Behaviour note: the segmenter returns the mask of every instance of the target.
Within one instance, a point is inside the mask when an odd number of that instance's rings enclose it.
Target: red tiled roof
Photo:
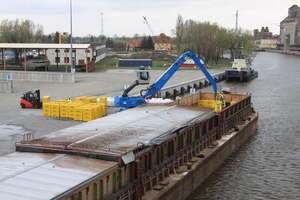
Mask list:
[[[162,33],[161,33],[159,37],[157,37],[154,41],[154,43],[171,43],[171,38]]]
[[[134,48],[141,47],[142,40],[132,40],[128,42],[128,47],[130,48]]]
[[[282,19],[281,23],[290,22],[294,22],[296,18],[296,16],[290,16],[286,17],[283,21]]]

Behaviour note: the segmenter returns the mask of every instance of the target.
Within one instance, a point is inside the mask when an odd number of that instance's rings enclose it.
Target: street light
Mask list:
[[[71,72],[74,72],[74,68],[73,53],[73,43],[72,34],[73,36],[72,31],[72,0],[70,0],[70,52],[71,50],[70,55],[71,59],[70,57],[71,65]]]

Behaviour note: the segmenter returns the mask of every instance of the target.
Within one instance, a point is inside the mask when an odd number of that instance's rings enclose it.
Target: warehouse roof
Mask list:
[[[113,167],[117,167],[117,163],[113,162],[99,160],[76,156],[61,154],[50,154],[32,153],[16,152],[11,154],[5,155],[0,157],[0,199],[19,200],[46,200],[54,198],[68,191],[76,190],[78,186],[88,180],[104,174]]]
[[[88,152],[89,154],[105,155],[112,156],[115,160],[120,157],[120,156],[137,148],[139,144],[149,145],[158,143],[158,141],[165,141],[172,133],[181,128],[186,126],[191,120],[201,117],[201,120],[206,117],[213,115],[213,112],[203,112],[199,110],[177,106],[150,106],[148,105],[110,115],[106,117],[75,126],[60,130],[36,140],[17,144],[17,150],[23,150],[29,147],[38,148],[61,150],[71,152]],[[107,158],[99,157],[103,160]]]
[[[0,48],[11,49],[18,49],[16,48],[25,49],[64,49],[71,48],[71,44],[64,44],[46,43],[0,43]],[[85,49],[90,47],[90,44],[73,44],[73,48],[76,49]]]

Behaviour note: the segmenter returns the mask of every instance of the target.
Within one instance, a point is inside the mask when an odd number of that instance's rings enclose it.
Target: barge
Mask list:
[[[42,199],[77,200],[110,200],[173,199],[185,199],[233,152],[237,150],[248,138],[256,132],[258,115],[252,106],[250,95],[234,94],[225,94],[226,107],[216,113],[211,106],[203,106],[200,101],[211,101],[215,100],[215,94],[201,93],[179,99],[172,103],[156,105],[147,104],[142,106],[72,127],[60,130],[40,138],[28,141],[22,141],[16,144],[17,152],[0,157],[0,199],[13,200],[17,199],[28,200]]]

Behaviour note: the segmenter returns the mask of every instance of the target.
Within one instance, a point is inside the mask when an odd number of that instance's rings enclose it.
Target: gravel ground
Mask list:
[[[23,133],[31,133],[36,138],[55,131],[81,123],[76,121],[66,121],[51,119],[49,119],[43,116],[41,110],[29,109],[21,109],[19,105],[20,98],[24,92],[31,90],[41,89],[41,96],[51,96],[52,99],[64,99],[69,97],[86,96],[113,96],[120,95],[122,92],[125,84],[131,84],[136,78],[136,72],[133,70],[111,70],[89,73],[76,73],[76,83],[54,83],[40,82],[18,81],[14,81],[14,94],[0,94],[1,103],[0,106],[0,155],[14,151],[14,143],[22,138]],[[165,86],[176,84],[185,81],[196,79],[204,76],[200,71],[192,70],[183,70],[177,72]],[[164,71],[154,70],[149,73],[153,83]],[[138,93],[141,88],[146,86],[142,86],[133,90],[132,94]],[[217,72],[218,71],[213,69],[212,73]]]

